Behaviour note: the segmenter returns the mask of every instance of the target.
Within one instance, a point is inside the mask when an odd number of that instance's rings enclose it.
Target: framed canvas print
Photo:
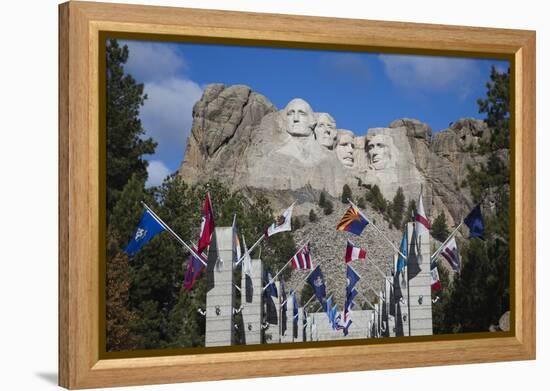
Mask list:
[[[59,385],[70,388],[131,385],[530,359],[535,359],[535,32],[527,31],[79,2],[60,4],[60,107]]]

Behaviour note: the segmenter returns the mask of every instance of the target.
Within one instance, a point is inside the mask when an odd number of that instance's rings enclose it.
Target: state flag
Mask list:
[[[250,255],[247,247],[245,239],[243,235],[243,241],[245,252],[245,256],[242,263],[242,272],[245,276],[245,299],[247,303],[251,303],[253,300],[253,293],[252,270],[252,263]]]
[[[470,237],[476,237],[484,240],[484,222],[481,210],[480,204],[478,204],[472,210],[466,217],[463,222],[468,226],[470,233]]]
[[[266,237],[270,237],[278,233],[292,230],[291,226],[292,210],[293,212],[294,202],[290,207],[285,210],[282,215],[277,216],[274,223],[268,228],[265,234]]]
[[[195,282],[201,273],[205,268],[206,261],[207,261],[203,254],[199,254],[200,258],[190,253],[187,269],[184,277],[184,281],[183,285],[186,290],[190,291],[192,288]],[[197,253],[196,247],[191,249],[196,253]]]
[[[211,202],[209,193],[207,193],[205,198],[204,207],[202,212],[201,221],[200,236],[199,241],[197,247],[199,254],[202,254],[205,249],[209,246],[211,241],[212,235],[215,229],[214,217],[213,210]]]
[[[319,265],[307,276],[307,281],[313,289],[315,295],[322,305],[326,296],[326,290],[324,278]]]
[[[350,240],[347,240],[347,244],[345,258],[345,262],[348,263],[352,262],[354,260],[364,260],[366,257],[366,250],[363,249],[354,245]]]
[[[305,245],[293,256],[291,265],[292,269],[309,270],[312,268],[312,262],[310,252],[309,243]]]
[[[145,210],[131,239],[124,251],[126,253],[130,256],[134,256],[141,248],[145,244],[148,242],[155,236],[159,233],[165,230],[165,228],[149,210]]]
[[[418,230],[417,234],[421,235],[428,232],[431,228],[431,225],[427,218],[424,208],[423,201],[423,197],[421,192],[419,198],[419,199],[417,207],[417,212],[415,216],[415,220],[417,223],[416,225],[418,226],[417,230]]]
[[[435,264],[431,269],[431,289],[432,293],[436,293],[440,291],[442,288],[437,267]]]
[[[278,316],[276,307],[274,302],[274,298],[277,298],[277,290],[274,283],[272,281],[271,272],[267,268],[264,274],[264,285],[266,288],[264,291],[264,299],[266,306],[266,322],[273,325],[278,325]]]
[[[369,224],[369,222],[365,215],[358,209],[352,205],[347,210],[340,221],[335,228],[340,231],[347,231],[359,236],[367,225]]]
[[[455,273],[459,273],[461,268],[460,256],[459,253],[454,235],[445,245],[439,254],[444,258],[445,258]]]

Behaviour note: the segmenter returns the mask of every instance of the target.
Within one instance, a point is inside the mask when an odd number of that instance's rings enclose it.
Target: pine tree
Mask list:
[[[403,213],[405,209],[405,197],[403,191],[404,190],[399,186],[391,204],[391,221],[394,227],[401,227],[401,222],[403,218]]]
[[[323,191],[322,191],[319,198],[319,202],[318,203],[319,207],[323,208],[325,207],[326,199],[326,193]]]
[[[350,187],[346,184],[344,184],[342,191],[341,200],[343,204],[347,204],[348,202],[352,200],[352,192]]]
[[[510,95],[509,91],[510,81],[510,68],[505,72],[501,73],[492,65],[490,77],[490,81],[486,83],[487,94],[485,99],[478,99],[479,112],[488,114],[485,121],[491,130],[491,145],[492,149],[509,148],[510,132],[510,114]]]
[[[387,208],[387,202],[379,189],[378,185],[374,185],[366,192],[365,197],[367,201],[371,203],[375,210],[381,213],[385,213]]]
[[[123,188],[133,175],[144,181],[147,177],[147,162],[141,157],[145,154],[154,154],[156,144],[151,138],[143,139],[142,136],[145,132],[139,118],[139,110],[147,98],[144,92],[143,84],[137,83],[133,77],[125,72],[124,65],[128,60],[129,53],[127,45],[120,47],[116,40],[109,40],[106,50],[107,58],[107,116],[106,121],[107,133],[106,152],[107,162],[107,212],[111,211]]]
[[[314,222],[317,221],[318,218],[314,210],[312,208],[309,213],[309,220],[310,222]]]
[[[137,335],[131,331],[132,325],[137,319],[136,313],[128,309],[129,283],[129,269],[128,258],[125,253],[118,252],[115,256],[111,257],[107,263],[106,268],[106,314],[106,351],[112,351],[131,350],[136,349],[139,345],[139,340]],[[109,247],[113,247],[112,242]]]
[[[331,201],[327,199],[324,204],[324,206],[323,210],[325,215],[329,215],[332,214],[333,210],[333,205],[332,201]]]
[[[472,239],[459,244],[462,264],[461,274],[455,276],[449,296],[438,315],[437,331],[446,333],[487,331],[491,325],[496,324],[502,314],[510,309],[509,275],[510,269],[509,228],[509,209],[510,201],[509,192],[510,174],[506,164],[498,154],[498,149],[507,147],[509,140],[509,73],[499,73],[493,68],[491,72],[491,82],[487,83],[487,98],[478,100],[480,112],[487,113],[486,121],[492,133],[487,162],[476,167],[468,167],[467,180],[474,202],[481,202],[488,197],[492,197],[494,209],[489,215],[484,214],[486,226],[484,235],[486,240]]]
[[[430,233],[432,237],[442,242],[447,239],[450,232],[449,231],[446,221],[445,215],[442,211],[436,218],[433,223],[431,227]]]

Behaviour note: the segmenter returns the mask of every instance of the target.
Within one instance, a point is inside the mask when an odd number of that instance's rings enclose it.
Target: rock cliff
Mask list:
[[[328,113],[317,113],[303,99],[294,99],[280,111],[265,97],[243,85],[227,86],[220,84],[213,84],[206,87],[202,97],[194,106],[192,127],[179,173],[186,181],[193,183],[217,179],[233,188],[249,192],[262,192],[270,198],[275,209],[285,208],[284,200],[292,195],[300,195],[298,213],[307,214],[320,192],[324,190],[334,197],[339,197],[344,184],[350,185],[356,194],[365,190],[359,184],[377,184],[386,199],[391,200],[399,187],[403,188],[407,200],[417,199],[422,187],[427,213],[432,219],[443,210],[450,226],[461,219],[472,205],[469,190],[462,185],[468,173],[467,166],[484,162],[486,158],[473,152],[479,144],[487,141],[490,134],[485,122],[470,118],[459,119],[434,135],[430,126],[416,119],[403,118],[395,120],[386,128],[370,128],[366,134],[358,136],[351,130],[337,129],[337,120]]]

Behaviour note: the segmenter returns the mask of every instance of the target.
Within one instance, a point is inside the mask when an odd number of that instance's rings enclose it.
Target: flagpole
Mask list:
[[[367,219],[369,223],[369,225],[372,225],[394,249],[396,251],[403,257],[406,258],[404,254],[401,253],[401,252],[385,234],[374,224],[371,220]],[[360,211],[360,210],[352,201],[348,199],[348,202],[355,208]]]
[[[302,304],[302,308],[306,308],[307,306],[316,296],[314,293],[307,302],[303,305]]]
[[[430,260],[431,261],[438,256],[440,252],[447,243],[456,233],[462,225],[463,223],[463,219],[460,223],[447,238],[435,252],[431,255]]]
[[[374,262],[369,256],[366,256],[365,259],[371,263],[377,270],[380,273],[384,279],[388,279],[391,278],[387,276]],[[393,287],[393,284],[390,280],[390,283]]]
[[[248,249],[241,257],[236,263],[235,266],[238,266],[245,257],[249,255],[256,246],[265,238],[265,234],[263,234],[253,245],[253,246]]]
[[[185,243],[185,241],[178,236],[156,213],[148,206],[145,202],[141,201],[142,205],[146,208],[161,225],[179,241],[185,248],[193,254],[193,256],[200,260],[203,264],[205,266],[207,266],[207,264],[195,251]]]
[[[365,295],[359,291],[357,291],[358,293],[367,303],[375,312],[378,312],[375,307]]]
[[[291,262],[294,257],[306,246],[308,242],[305,242],[300,248],[300,249],[296,251],[296,252],[284,266],[278,271],[274,277],[272,277],[270,281],[264,286],[262,291],[266,291],[265,290],[276,278],[278,276],[286,269]]]

